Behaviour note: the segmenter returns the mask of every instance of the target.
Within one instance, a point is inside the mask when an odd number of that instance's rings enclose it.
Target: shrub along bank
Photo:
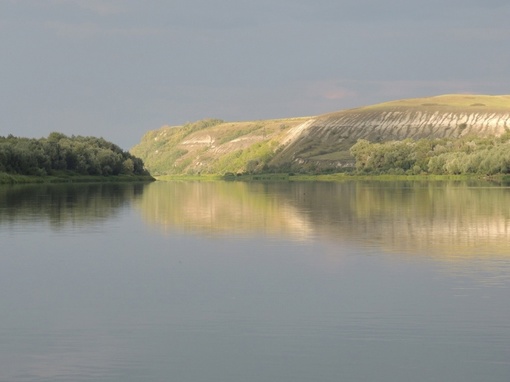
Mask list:
[[[485,137],[467,136],[460,138],[451,138],[392,141],[380,143],[373,143],[363,139],[359,140],[350,150],[356,162],[356,169],[358,173],[373,174],[426,174],[447,175],[472,174],[489,176],[497,174],[510,174],[510,134],[508,132],[499,137]]]

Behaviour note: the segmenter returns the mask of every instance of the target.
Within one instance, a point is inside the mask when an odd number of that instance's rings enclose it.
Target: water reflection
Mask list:
[[[308,218],[292,204],[292,199],[288,198],[288,185],[280,184],[264,184],[217,182],[159,182],[148,187],[139,203],[144,219],[148,222],[166,229],[180,229],[202,233],[231,235],[240,234],[255,234],[262,233],[270,235],[284,235],[300,239],[308,238],[314,230]]]
[[[158,182],[150,184],[83,184],[15,186],[0,186],[0,225],[17,225],[21,222],[47,221],[54,230],[71,225],[83,225],[106,220],[115,215],[126,205],[135,205],[141,213],[145,221],[166,231],[180,230],[215,236],[252,236],[263,235],[302,241],[320,240],[340,244],[371,247],[393,253],[418,254],[452,260],[510,255],[510,188],[498,187],[485,183],[447,182],[385,182],[353,181],[340,183],[314,183],[172,182]]]
[[[140,197],[143,193],[144,184],[101,184],[79,184],[27,185],[5,186],[0,187],[0,225],[18,226],[23,222],[32,223],[38,221],[48,221],[53,229],[58,229],[70,224],[77,225],[88,224],[95,221],[105,220],[115,214],[123,206]]]
[[[510,201],[509,189],[466,183],[372,182],[322,183],[160,183],[141,185],[67,185],[0,188],[0,344],[0,381],[27,381],[268,381],[295,382],[348,380],[353,381],[410,381],[418,375],[422,381],[507,381],[510,374],[509,279],[510,271],[508,230]],[[381,248],[398,255],[381,255]]]
[[[217,235],[230,235],[234,234],[255,235],[260,233],[300,240],[318,239],[342,243],[376,247],[392,253],[409,253],[437,256],[451,260],[467,258],[510,254],[510,189],[493,186],[487,183],[447,182],[353,182],[338,183],[240,183],[160,182],[149,185],[137,203],[146,221],[167,230],[179,229]]]

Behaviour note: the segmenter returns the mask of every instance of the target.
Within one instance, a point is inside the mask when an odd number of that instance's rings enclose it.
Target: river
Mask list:
[[[0,382],[101,381],[257,382],[389,381],[508,382],[510,374],[510,188],[475,182],[384,182],[380,181],[312,182],[190,182],[138,184],[109,184],[0,186]]]

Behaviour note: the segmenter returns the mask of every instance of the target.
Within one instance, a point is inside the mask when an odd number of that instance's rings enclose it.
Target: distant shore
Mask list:
[[[471,175],[390,175],[386,174],[382,175],[367,175],[343,173],[323,174],[288,174],[284,173],[276,174],[271,173],[263,174],[240,174],[236,175],[230,174],[223,175],[215,174],[193,175],[163,175],[154,177],[149,175],[131,175],[99,176],[68,174],[41,176],[23,175],[0,173],[0,185],[9,184],[38,184],[61,183],[95,183],[138,182],[169,181],[243,181],[247,182],[254,181],[279,182],[277,181],[338,182],[352,180],[400,181],[465,181],[470,180],[485,181],[509,185],[510,183],[510,175],[501,174],[488,177]]]
[[[390,181],[464,181],[469,180],[486,181],[505,184],[510,184],[510,175],[501,174],[490,176],[472,175],[432,175],[428,174],[416,175],[394,175],[384,174],[380,175],[368,174],[337,173],[325,174],[302,174],[269,173],[265,174],[240,174],[236,175],[232,174],[220,175],[209,174],[201,175],[166,175],[156,176],[155,179],[159,181],[271,181],[322,181],[337,182],[351,180],[367,180]]]
[[[43,184],[52,183],[92,183],[99,182],[97,183],[114,182],[151,182],[156,180],[155,178],[149,175],[132,175],[98,176],[86,175],[68,174],[50,175],[44,176],[22,175],[4,173],[0,173],[0,184],[35,184],[39,183]]]

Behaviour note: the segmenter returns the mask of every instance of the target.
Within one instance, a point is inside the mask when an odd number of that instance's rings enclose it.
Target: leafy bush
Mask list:
[[[402,173],[418,174],[424,172],[435,174],[476,174],[489,175],[510,173],[510,134],[507,133],[500,137],[464,137],[460,139],[421,139],[417,141],[408,139],[403,141],[392,141],[381,143],[373,143],[363,139],[358,140],[356,144],[352,146],[350,151],[356,161],[356,168],[359,172],[368,173],[389,173],[393,174]]]

